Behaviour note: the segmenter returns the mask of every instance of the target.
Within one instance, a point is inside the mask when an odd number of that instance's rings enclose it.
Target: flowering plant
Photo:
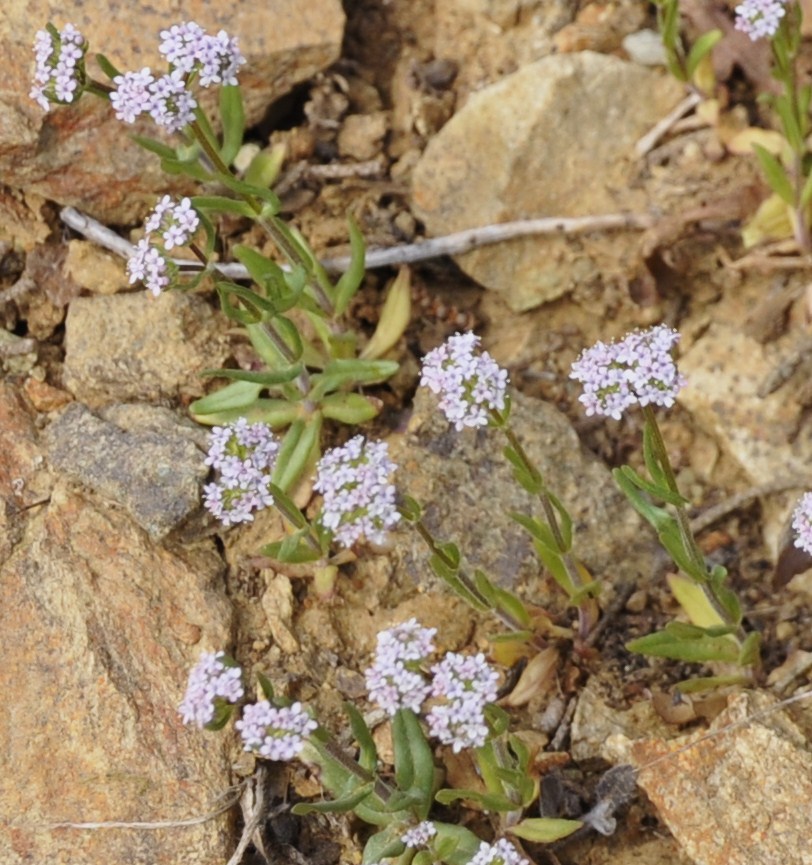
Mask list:
[[[778,131],[751,128],[744,131],[732,146],[736,152],[753,151],[772,193],[759,207],[741,232],[746,247],[763,240],[793,237],[799,250],[804,254],[811,250],[810,223],[812,216],[812,153],[808,142],[812,124],[809,115],[812,87],[805,82],[799,63],[802,34],[803,4],[794,0],[742,0],[735,8],[735,28],[754,42],[768,41],[772,59],[771,73],[778,84],[778,92],[761,94],[759,100],[771,107]],[[669,69],[676,78],[687,83],[706,97],[713,98],[715,81],[709,53],[722,37],[721,31],[713,30],[700,36],[686,55],[679,34],[679,0],[657,0],[658,18]],[[716,99],[705,116],[716,117],[721,107]]]
[[[690,624],[674,622],[661,631],[630,642],[627,648],[657,656],[696,662],[723,662],[747,669],[758,662],[759,634],[743,634],[741,607],[735,595],[725,584],[727,572],[721,565],[709,568],[691,530],[686,500],[680,493],[656,417],[654,405],[671,407],[685,382],[673,359],[672,352],[680,337],[677,332],[663,325],[643,331],[632,332],[619,342],[607,344],[600,342],[583,352],[573,365],[571,376],[583,384],[584,392],[580,399],[588,413],[619,419],[624,411],[638,404],[642,409],[644,418],[643,455],[648,478],[626,465],[613,471],[615,481],[634,507],[656,530],[660,541],[681,573],[668,576],[669,586],[690,620]],[[742,680],[739,674],[729,677],[719,676],[692,680],[690,687],[712,686]],[[667,506],[655,505],[652,499]]]
[[[359,754],[356,759],[341,748],[300,703],[276,697],[267,677],[258,676],[262,699],[244,706],[235,725],[245,749],[261,760],[288,761],[297,759],[318,769],[321,784],[333,797],[327,801],[294,804],[293,814],[350,812],[377,829],[366,842],[362,861],[369,864],[387,858],[416,862],[473,865],[480,863],[530,864],[505,837],[491,844],[480,840],[471,830],[432,818],[434,803],[446,805],[462,798],[500,817],[497,832],[532,841],[552,842],[583,828],[584,821],[545,817],[523,818],[523,812],[539,795],[539,784],[530,771],[530,752],[518,737],[509,735],[507,715],[496,706],[498,675],[482,654],[466,655],[450,652],[433,664],[435,629],[423,627],[414,619],[378,633],[376,654],[365,674],[370,700],[382,709],[391,726],[394,762],[391,772],[383,772],[371,730],[356,707],[345,706]],[[221,652],[204,654],[192,671],[180,711],[184,723],[221,730],[243,696],[241,669]],[[455,752],[471,751],[484,781],[485,790],[439,789],[443,772],[435,762],[428,739],[435,739]],[[225,706],[214,723],[214,706]]]
[[[176,143],[134,135],[138,143],[159,157],[166,173],[184,175],[206,188],[203,193],[176,201],[164,195],[145,222],[143,236],[127,266],[131,283],[141,282],[154,296],[172,288],[192,289],[205,278],[213,279],[224,313],[246,331],[258,358],[253,369],[209,369],[206,374],[231,383],[190,406],[193,417],[203,424],[221,425],[242,417],[286,432],[279,445],[279,458],[270,473],[277,487],[287,491],[319,457],[322,424],[325,418],[353,425],[372,419],[381,408],[378,399],[356,392],[359,386],[383,382],[397,370],[396,362],[381,359],[402,333],[409,319],[409,280],[396,280],[385,303],[378,329],[365,349],[346,319],[347,310],[364,277],[365,246],[359,230],[350,220],[351,264],[339,280],[333,283],[307,242],[281,216],[279,199],[269,187],[274,178],[269,154],[259,153],[241,178],[233,166],[243,142],[244,114],[237,74],[245,62],[235,38],[222,31],[211,35],[193,21],[162,30],[159,51],[169,67],[163,75],[149,68],[121,73],[103,54],[95,57],[110,84],[90,78],[85,65],[88,43],[72,24],[59,31],[50,23],[35,39],[36,68],[31,96],[44,108],[77,101],[85,92],[106,99],[121,122],[129,124],[146,115]],[[214,255],[217,244],[216,218],[225,213],[250,219],[270,238],[285,261],[284,266],[248,246],[235,245],[233,253],[251,275],[250,287],[226,278]],[[219,86],[218,116],[211,120],[200,106],[197,90]],[[171,257],[178,248],[187,248],[193,259]]]

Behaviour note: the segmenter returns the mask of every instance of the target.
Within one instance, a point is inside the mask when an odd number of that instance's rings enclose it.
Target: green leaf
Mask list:
[[[778,95],[774,102],[775,108],[781,120],[784,133],[793,152],[802,154],[805,150],[804,142],[799,123],[799,119],[795,113],[795,107],[786,93]]]
[[[228,197],[215,195],[208,195],[204,196],[194,196],[191,200],[193,205],[196,210],[203,210],[212,211],[216,213],[229,213],[245,217],[251,217],[255,214],[252,209],[246,202]]]
[[[380,410],[381,404],[379,400],[356,393],[334,393],[325,397],[321,402],[320,406],[325,418],[352,425],[358,425],[366,422],[376,417]]]
[[[503,450],[503,454],[513,467],[515,480],[529,493],[535,496],[542,492],[544,486],[540,475],[534,467],[528,465],[518,452],[510,446],[506,446]]]
[[[324,556],[324,551],[315,548],[305,540],[305,532],[298,532],[287,537],[282,541],[273,542],[262,547],[261,554],[279,562],[290,564],[303,564],[321,560]]]
[[[274,698],[274,690],[271,682],[263,673],[259,672],[257,674],[257,679],[265,699],[272,702]]]
[[[754,632],[747,635],[741,646],[738,662],[739,665],[744,667],[755,666],[759,664],[760,656],[761,634]]]
[[[252,371],[237,369],[214,369],[201,371],[200,375],[210,377],[219,377],[261,384],[266,387],[271,387],[291,381],[297,377],[303,370],[302,364],[297,364],[286,369],[275,371]]]
[[[677,683],[674,687],[681,693],[695,693],[706,692],[718,688],[747,684],[750,680],[747,675],[718,675],[720,676],[697,677]]]
[[[344,708],[348,715],[353,735],[359,746],[359,764],[372,774],[377,768],[378,758],[377,750],[371,733],[359,710],[352,703],[344,702]]]
[[[281,444],[276,463],[272,476],[272,481],[286,493],[297,482],[318,451],[322,419],[321,414],[316,412],[306,421],[297,421],[292,424]]]
[[[697,663],[717,662],[738,663],[739,648],[735,640],[728,636],[710,636],[705,629],[686,626],[681,623],[672,623],[663,630],[629,642],[625,645],[629,651],[652,656]],[[681,625],[678,629],[674,625]],[[692,632],[685,629],[691,628]]]
[[[207,415],[224,411],[247,408],[258,398],[262,386],[253,382],[235,381],[235,382],[215,392],[193,402],[190,406],[190,412],[195,419],[200,415]]]
[[[722,31],[718,29],[713,29],[701,35],[695,42],[691,48],[688,55],[685,66],[688,80],[692,80],[697,68],[702,60],[723,37]]]
[[[163,171],[168,174],[174,176],[183,174],[203,183],[211,182],[215,180],[215,175],[214,175],[197,162],[168,157],[161,160],[161,166]]]
[[[277,214],[281,208],[281,204],[277,195],[267,188],[241,181],[229,175],[222,175],[218,174],[217,179],[231,190],[249,199],[257,198],[269,205],[273,214]]]
[[[351,250],[351,257],[348,269],[341,277],[336,285],[335,302],[335,311],[337,316],[343,315],[362,282],[365,274],[365,242],[363,236],[354,219],[350,216],[348,222]]]
[[[157,155],[162,159],[169,159],[176,160],[177,155],[175,150],[162,142],[158,141],[154,139],[139,135],[132,135],[131,138],[140,146],[144,149]]]
[[[362,861],[362,865],[373,865],[373,863],[379,863],[384,859],[393,858],[401,855],[406,848],[400,838],[403,830],[394,825],[389,824],[383,830],[372,835],[365,844]]]
[[[256,323],[247,325],[246,330],[252,345],[261,359],[271,368],[278,368],[280,364],[287,365],[289,362],[278,346],[276,340],[272,337],[272,333],[276,334],[278,339],[297,360],[301,360],[305,365],[309,365],[308,359],[303,356],[303,343],[295,325],[283,316],[276,316],[272,323]]]
[[[792,184],[780,162],[768,151],[762,145],[752,144],[755,152],[768,183],[772,189],[787,205],[794,206],[794,194]]]
[[[269,317],[268,303],[256,293],[235,283],[218,280],[216,287],[223,312],[231,319],[243,325],[257,324],[265,320]],[[232,303],[231,296],[238,298],[247,309],[241,308]]]
[[[527,818],[509,829],[510,833],[525,840],[537,843],[552,843],[567,837],[579,829],[584,825],[582,821],[559,818]]]
[[[314,803],[298,803],[291,808],[291,812],[298,816],[304,816],[313,813],[346,813],[352,811],[372,793],[374,785],[373,781],[360,786],[351,793],[343,797],[329,801]]]
[[[432,840],[432,846],[438,861],[452,865],[467,865],[479,850],[481,840],[468,829],[459,825],[433,821],[437,833]]]
[[[371,384],[385,381],[397,372],[399,365],[395,361],[379,360],[338,359],[329,361],[323,372],[314,374],[311,379],[314,383],[308,398],[317,403],[329,393],[345,388],[354,387],[360,384]]]
[[[223,161],[227,166],[232,164],[242,144],[245,125],[245,116],[240,86],[226,85],[220,87],[220,111],[223,128],[223,140],[220,154]]]
[[[121,73],[111,62],[106,56],[100,53],[96,53],[95,56],[96,61],[104,74],[111,80],[121,74]]]
[[[505,795],[497,793],[492,793],[469,789],[444,788],[438,791],[435,798],[440,804],[447,805],[460,800],[467,800],[474,803],[484,811],[509,812],[517,810],[517,803]]]

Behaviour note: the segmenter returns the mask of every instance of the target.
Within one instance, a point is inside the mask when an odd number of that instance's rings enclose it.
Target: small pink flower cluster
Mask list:
[[[71,24],[67,24],[61,32],[42,30],[37,32],[34,44],[36,67],[33,85],[29,95],[47,112],[52,102],[63,104],[72,103],[84,85],[84,58],[88,45],[82,34]]]
[[[173,283],[178,270],[167,254],[167,250],[184,245],[189,242],[196,232],[200,224],[199,216],[193,208],[189,198],[184,198],[176,204],[168,194],[162,198],[145,222],[145,235],[135,247],[135,252],[128,261],[127,268],[130,283],[142,282],[149,291],[156,297]]]
[[[430,668],[431,680],[422,672],[435,649],[433,639],[436,629],[422,628],[414,618],[404,623],[380,633],[373,665],[364,672],[370,699],[392,716],[403,708],[418,713],[426,700],[432,698],[432,705],[426,715],[430,733],[457,753],[464,748],[482,746],[486,740],[488,732],[484,714],[485,705],[496,701],[498,676],[481,653],[474,656],[450,653]]]
[[[388,531],[400,521],[400,515],[395,503],[396,489],[389,479],[397,467],[389,458],[386,443],[366,441],[360,434],[352,438],[346,445],[329,450],[319,461],[314,489],[323,495],[323,504],[318,520],[342,546],[349,548],[363,537],[370,543],[381,544],[385,542]]]
[[[736,15],[735,28],[747,34],[752,41],[773,36],[777,32],[781,19],[786,15],[785,0],[745,0],[735,8]]]

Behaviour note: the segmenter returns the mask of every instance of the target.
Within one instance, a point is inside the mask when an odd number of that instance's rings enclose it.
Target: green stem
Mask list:
[[[710,584],[707,564],[690,527],[690,519],[685,506],[680,504],[674,507],[684,549],[696,574],[705,574],[704,579],[700,581],[690,574],[700,585],[708,601],[722,620],[732,627],[737,625],[731,620],[729,615],[714,593]],[[652,405],[645,405],[643,411],[646,425],[649,430],[655,458],[663,473],[669,490],[677,496],[682,498]],[[737,626],[737,638],[741,641],[744,637],[743,630]]]
[[[546,522],[552,534],[574,592],[583,587],[583,582],[577,561],[568,549],[561,531],[556,509],[540,473],[529,457],[510,426],[501,422],[497,424],[506,437],[511,447],[519,458],[525,471],[534,479]],[[584,640],[596,623],[595,605],[594,599],[586,598],[577,605],[579,619],[578,634]]]
[[[314,274],[314,264],[301,253],[289,232],[277,217],[273,216],[268,219],[262,217],[262,206],[254,196],[243,194],[243,198],[257,215],[256,221],[270,237],[291,265],[302,267],[308,278],[308,285],[312,290],[317,301],[327,315],[335,314],[334,305]],[[190,125],[194,135],[217,171],[223,174],[232,175],[229,167],[225,164],[198,121],[194,120]]]
[[[454,571],[456,576],[469,592],[484,606],[491,610],[496,617],[510,630],[515,633],[525,631],[525,627],[512,616],[503,610],[493,607],[481,593],[473,581],[437,544],[431,532],[421,518],[412,523],[420,536],[432,553],[442,560],[449,569]]]

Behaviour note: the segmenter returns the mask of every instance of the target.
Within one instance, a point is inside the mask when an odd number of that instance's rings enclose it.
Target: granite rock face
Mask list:
[[[226,741],[183,726],[177,713],[189,670],[203,649],[227,648],[232,630],[232,610],[225,593],[222,562],[211,540],[167,547],[156,545],[125,511],[108,505],[86,490],[81,494],[48,469],[48,448],[24,399],[9,385],[0,386],[0,495],[4,501],[0,574],[0,627],[4,636],[4,658],[0,673],[3,694],[0,728],[8,769],[0,779],[2,862],[15,865],[32,862],[135,863],[170,865],[184,861],[213,865],[226,861],[235,844],[228,814],[178,831],[58,829],[56,823],[163,821],[182,820],[208,813],[231,781]]]

